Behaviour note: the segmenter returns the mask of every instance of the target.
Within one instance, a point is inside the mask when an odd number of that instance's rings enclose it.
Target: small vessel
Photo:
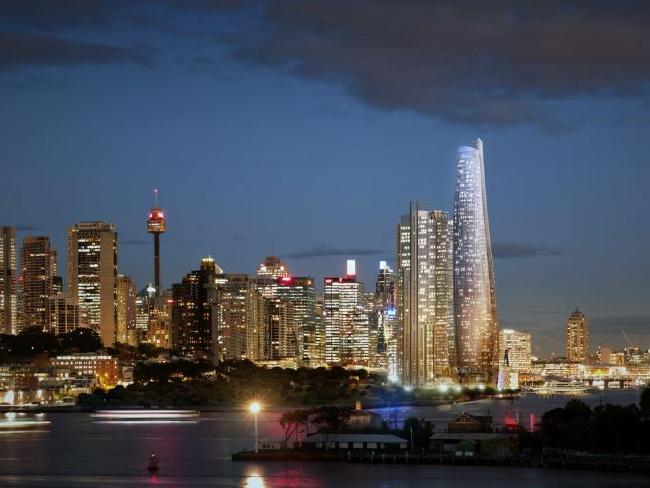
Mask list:
[[[94,418],[111,421],[181,421],[196,420],[199,416],[201,412],[194,410],[151,409],[131,409],[129,410],[100,410],[90,415]]]
[[[159,461],[155,453],[152,453],[149,459],[149,463],[147,467],[147,469],[150,473],[154,473],[158,471],[159,469],[158,463]]]
[[[588,394],[589,388],[583,384],[575,381],[570,382],[554,381],[548,381],[543,386],[531,388],[533,392],[541,396],[546,396],[559,395],[557,396],[572,395],[578,396]]]
[[[11,432],[34,431],[34,430],[39,431],[48,430],[51,421],[43,420],[41,414],[35,416],[27,415],[23,413],[9,412],[4,414],[4,418],[0,418],[0,432]]]

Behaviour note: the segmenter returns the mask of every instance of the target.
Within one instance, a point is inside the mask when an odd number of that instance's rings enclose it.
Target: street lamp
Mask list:
[[[249,405],[249,411],[254,415],[255,437],[255,453],[258,453],[258,425],[257,416],[261,409],[261,406],[259,402],[255,401]]]

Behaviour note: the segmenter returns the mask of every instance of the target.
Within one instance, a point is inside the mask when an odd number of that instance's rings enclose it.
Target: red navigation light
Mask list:
[[[333,280],[329,278],[327,279],[325,279],[325,283],[330,284],[331,284]]]
[[[167,299],[166,302],[168,304],[172,304],[174,303],[173,299]]]

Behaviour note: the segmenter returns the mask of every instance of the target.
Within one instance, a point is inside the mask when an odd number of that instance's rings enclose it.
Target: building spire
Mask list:
[[[156,187],[154,190],[154,208],[157,208],[158,206],[157,202],[158,194],[158,190]]]

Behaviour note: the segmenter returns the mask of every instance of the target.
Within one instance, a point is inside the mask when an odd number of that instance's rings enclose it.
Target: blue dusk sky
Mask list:
[[[379,259],[395,263],[395,225],[413,199],[428,201],[431,209],[452,209],[456,149],[480,137],[484,140],[487,188],[501,326],[532,331],[535,354],[563,354],[566,317],[578,306],[591,320],[592,349],[601,344],[623,347],[622,329],[643,348],[650,344],[649,160],[644,148],[650,132],[650,8],[646,1],[494,1],[284,0],[270,1],[182,0],[114,1],[92,0],[2,0],[0,8],[0,225],[16,225],[20,235],[48,235],[53,239],[64,271],[66,227],[84,219],[115,222],[119,233],[119,272],[133,277],[140,288],[152,279],[152,244],[144,223],[156,188],[168,217],[168,233],[162,236],[162,275],[165,286],[177,281],[210,253],[226,272],[251,272],[273,248],[297,275],[343,275],[347,258],[357,258],[360,277],[373,289]]]

